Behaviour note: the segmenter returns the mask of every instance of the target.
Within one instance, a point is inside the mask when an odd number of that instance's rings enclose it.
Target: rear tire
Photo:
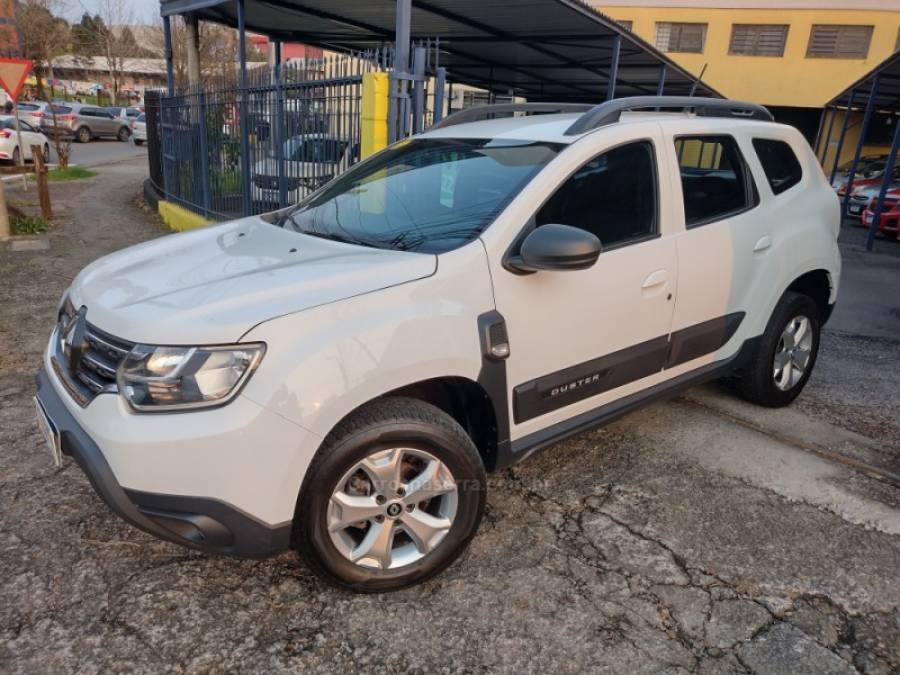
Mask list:
[[[782,407],[790,404],[804,388],[813,370],[817,357],[820,340],[820,320],[818,306],[809,296],[789,291],[782,296],[769,321],[751,365],[738,383],[742,396],[749,401],[767,407]]]
[[[80,143],[89,143],[92,139],[92,135],[90,131],[87,127],[80,127],[76,132],[76,140]]]
[[[50,163],[50,148],[48,144],[45,144],[42,152],[43,160],[45,165]]]
[[[414,399],[398,397],[379,399],[351,414],[328,435],[307,471],[299,497],[294,522],[294,541],[298,553],[312,570],[332,583],[360,592],[384,592],[413,585],[439,573],[460,556],[476,532],[484,510],[486,481],[482,460],[471,439],[455,420],[433,405]]]

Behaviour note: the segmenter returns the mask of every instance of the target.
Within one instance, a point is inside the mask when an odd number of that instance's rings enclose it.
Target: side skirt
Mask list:
[[[683,391],[698,384],[732,374],[744,368],[755,352],[762,336],[747,340],[733,357],[709,364],[642,391],[612,402],[511,442],[508,451],[498,453],[496,469],[506,468],[521,461],[538,451],[579,433],[611,422],[650,403],[679,394]]]

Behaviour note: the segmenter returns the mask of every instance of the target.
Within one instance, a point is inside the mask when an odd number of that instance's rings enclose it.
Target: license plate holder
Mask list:
[[[51,453],[55,467],[60,467],[62,464],[62,454],[60,436],[59,430],[50,418],[37,396],[33,398],[36,411],[36,415],[39,428],[42,436]]]

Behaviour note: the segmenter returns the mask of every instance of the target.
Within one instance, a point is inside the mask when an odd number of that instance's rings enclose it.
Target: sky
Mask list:
[[[153,23],[159,12],[159,0],[121,0],[133,16],[134,23]],[[103,8],[106,4],[105,0],[63,0],[66,10],[66,15],[69,20],[76,21],[87,11],[92,14],[104,14]]]

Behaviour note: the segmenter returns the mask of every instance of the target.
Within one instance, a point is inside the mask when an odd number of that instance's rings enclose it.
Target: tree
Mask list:
[[[229,80],[236,80],[239,49],[238,35],[236,30],[214,23],[201,21],[199,26],[200,30],[200,65],[201,73],[204,78],[214,77]],[[187,36],[184,22],[181,17],[172,17],[171,23],[173,56],[173,69],[176,86],[182,87],[188,84],[187,64]],[[247,47],[247,61],[266,61],[265,55],[248,42]],[[157,58],[163,58],[163,33],[161,25],[157,25],[155,44]]]
[[[129,29],[126,36],[125,30],[119,31],[112,30],[113,26],[128,26],[132,21],[132,13],[125,0],[103,0],[100,4],[100,11],[93,17],[84,15],[75,32],[77,36],[79,48],[94,52],[81,55],[104,57],[113,90],[113,99],[118,98],[124,72],[126,59],[131,57],[136,46],[134,38]]]
[[[70,30],[68,23],[55,14],[64,8],[64,4],[59,0],[22,0],[19,5],[17,20],[21,46],[22,56],[33,61],[39,97],[44,95],[44,79],[52,76],[52,60],[66,52],[69,44]]]
[[[108,32],[106,25],[102,18],[98,15],[92,16],[85,11],[79,23],[74,25],[71,30],[72,51],[74,55],[89,57],[99,55],[104,51],[102,46]]]

